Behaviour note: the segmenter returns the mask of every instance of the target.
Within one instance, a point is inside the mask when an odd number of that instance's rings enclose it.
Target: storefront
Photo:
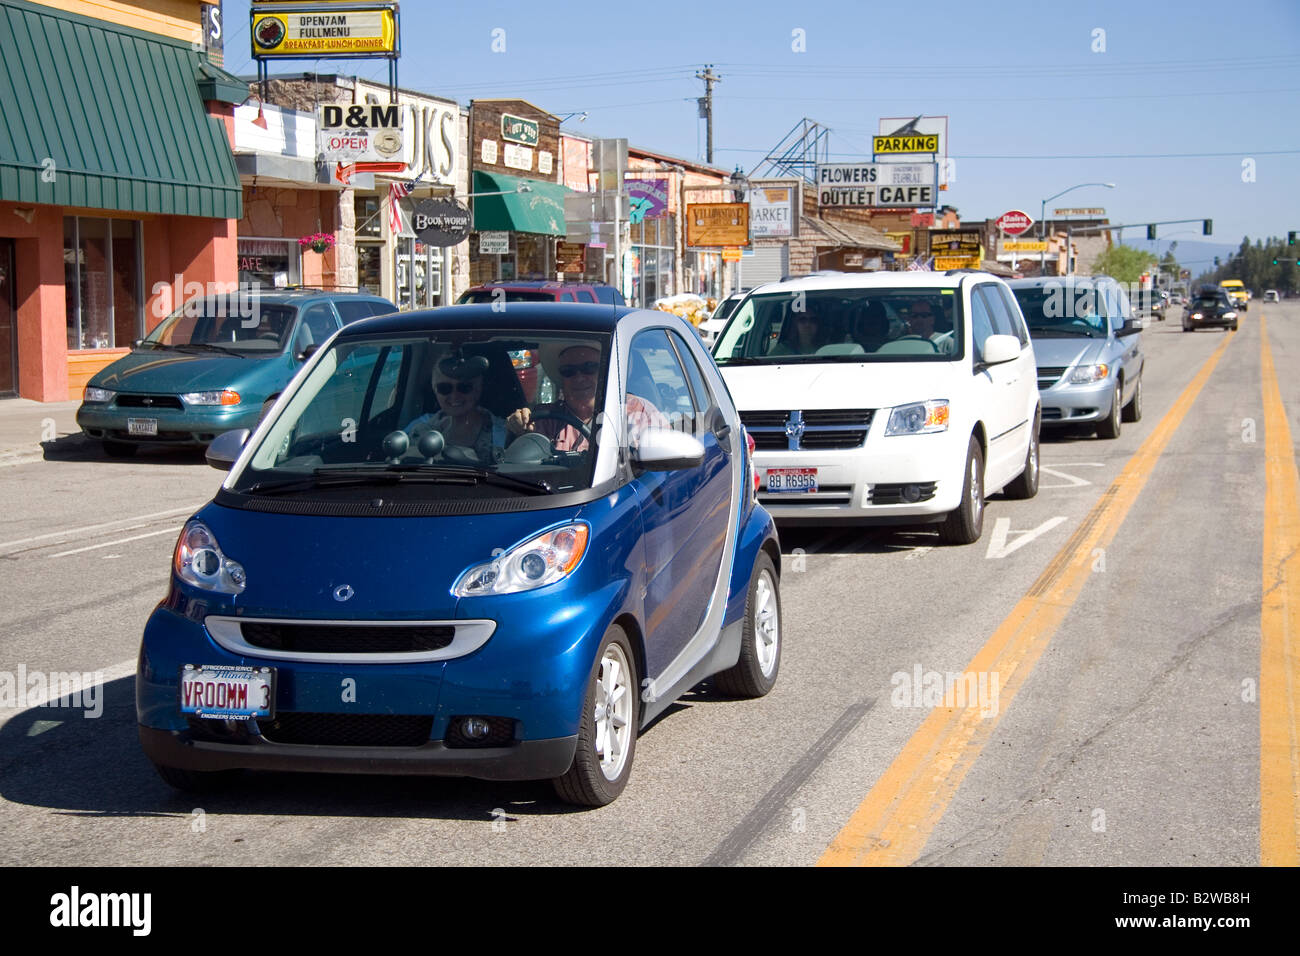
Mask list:
[[[199,6],[194,4],[192,24],[170,17],[136,18],[159,27],[156,34],[22,0],[0,0],[0,34],[22,39],[5,53],[9,73],[27,80],[11,87],[5,116],[25,118],[22,128],[0,142],[0,391],[47,402],[77,398],[91,375],[123,354],[176,305],[178,290],[233,286],[237,278],[235,224],[242,212],[242,198],[229,138],[231,107],[247,95],[242,83],[211,65],[190,44],[199,27]],[[88,62],[97,64],[96,83],[72,83],[66,78],[86,76]],[[147,62],[156,73],[137,68]]]
[[[570,191],[563,185],[564,157],[560,154],[559,119],[523,100],[474,100],[470,106],[473,231],[470,242],[470,280],[473,285],[500,280],[527,279],[555,279],[558,275],[558,243],[565,235],[565,196]]]

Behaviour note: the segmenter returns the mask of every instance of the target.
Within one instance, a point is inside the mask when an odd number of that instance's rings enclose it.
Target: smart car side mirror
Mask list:
[[[238,429],[225,432],[218,436],[206,449],[205,456],[207,463],[214,469],[229,471],[242,452],[250,434],[249,429]]]
[[[305,362],[320,349],[318,344],[313,344],[307,346],[298,352],[296,356],[297,360]]]
[[[705,450],[701,442],[694,436],[666,428],[651,428],[641,432],[636,446],[630,449],[630,457],[633,464],[647,471],[671,471],[698,467],[703,461]]]

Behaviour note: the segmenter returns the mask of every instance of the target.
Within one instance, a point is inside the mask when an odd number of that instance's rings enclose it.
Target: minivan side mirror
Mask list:
[[[238,429],[223,433],[210,443],[205,452],[206,461],[212,467],[218,470],[229,471],[238,459],[251,433],[248,429]]]
[[[647,428],[640,433],[636,446],[630,449],[630,457],[633,464],[647,471],[671,471],[698,467],[702,463],[705,453],[704,445],[694,436],[666,428]]]
[[[984,367],[1005,363],[1017,359],[1021,353],[1021,343],[1015,335],[994,334],[987,337],[982,344],[981,351],[983,359],[979,366]]]
[[[319,344],[311,344],[299,351],[296,356],[297,360],[302,362],[306,361],[319,350]]]
[[[1142,319],[1132,318],[1123,323],[1120,328],[1116,330],[1115,335],[1118,337],[1124,337],[1142,332],[1143,326]]]

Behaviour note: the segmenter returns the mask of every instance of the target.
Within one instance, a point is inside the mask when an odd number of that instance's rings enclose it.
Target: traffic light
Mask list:
[[[1147,226],[1147,240],[1155,240],[1157,236],[1156,226],[1153,224]]]
[[[1294,246],[1296,241],[1296,231],[1288,231],[1288,246]]]
[[[1203,221],[1203,235],[1207,236],[1212,235],[1212,219],[1207,219]]]
[[[1274,258],[1271,263],[1275,266],[1279,265],[1279,260],[1278,258]]]
[[[1214,256],[1214,264],[1217,269],[1220,265],[1220,257],[1216,256],[1215,258]]]

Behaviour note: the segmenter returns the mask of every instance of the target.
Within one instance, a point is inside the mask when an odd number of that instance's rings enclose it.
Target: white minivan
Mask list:
[[[991,274],[956,269],[947,273],[874,273],[828,275],[789,280],[756,288],[737,308],[713,351],[746,429],[754,440],[760,500],[781,523],[937,524],[942,541],[965,545],[981,538],[985,497],[1000,490],[1012,497],[1033,498],[1038,488],[1040,413],[1034,352],[1020,308],[1007,285]]]

